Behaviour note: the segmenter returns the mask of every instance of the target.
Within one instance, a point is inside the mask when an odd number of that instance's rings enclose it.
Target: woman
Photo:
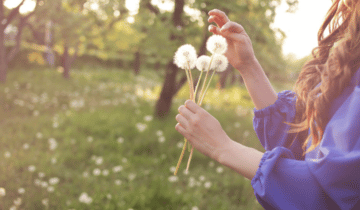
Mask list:
[[[360,0],[334,0],[318,35],[319,46],[313,50],[313,58],[303,67],[293,91],[275,92],[255,56],[250,39],[241,25],[230,21],[222,11],[214,10],[209,12],[209,22],[215,22],[217,27],[213,25],[208,28],[210,32],[221,35],[227,39],[229,47],[226,55],[229,61],[241,74],[255,106],[254,113],[254,128],[266,152],[264,153],[240,144],[230,139],[214,117],[193,102],[188,100],[185,105],[179,107],[179,113],[176,117],[178,123],[175,127],[197,150],[224,165],[229,167],[249,179],[259,202],[265,209],[360,209],[360,69]],[[329,27],[329,34],[325,36],[324,31]]]

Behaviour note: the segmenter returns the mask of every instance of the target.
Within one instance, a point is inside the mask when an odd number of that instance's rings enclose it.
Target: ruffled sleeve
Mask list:
[[[265,152],[262,158],[255,176],[251,182],[256,197],[261,205],[266,209],[339,209],[343,210],[354,209],[360,209],[360,98],[360,86],[353,87],[346,97],[340,97],[343,101],[335,111],[325,129],[321,144],[313,151],[307,154],[304,160],[297,160],[290,149],[282,146],[275,147]]]
[[[296,158],[301,159],[303,151],[301,149],[301,145],[294,141],[297,135],[287,133],[290,126],[283,122],[293,122],[295,115],[296,108],[295,106],[296,100],[295,93],[291,91],[288,90],[278,93],[278,98],[275,103],[263,109],[259,110],[254,109],[254,116],[253,123],[254,129],[262,145],[267,152],[273,149],[278,146],[283,146],[291,149],[291,151],[295,154]],[[290,148],[290,144],[294,142],[296,143]]]

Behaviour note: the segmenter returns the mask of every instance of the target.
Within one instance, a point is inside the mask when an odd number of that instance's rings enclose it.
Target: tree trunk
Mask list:
[[[0,23],[0,82],[5,84],[6,80],[7,64],[6,51],[4,42],[5,38],[4,29],[3,31],[2,27]]]
[[[175,65],[171,62],[169,62],[167,66],[165,79],[164,82],[162,90],[159,98],[156,104],[155,111],[155,116],[159,118],[165,118],[168,114],[170,110],[172,104],[172,100],[177,91],[176,90],[176,77],[178,70],[177,66]]]
[[[70,77],[70,62],[69,49],[68,45],[65,44],[64,47],[64,52],[62,58],[63,75],[63,76],[65,79],[69,79]]]
[[[6,81],[7,63],[6,53],[5,44],[5,32],[4,34],[5,27],[3,23],[2,25],[2,21],[4,20],[4,12],[3,14],[4,8],[3,1],[1,0],[0,3],[1,3],[0,6],[0,81],[1,83],[5,83]]]
[[[141,62],[140,58],[141,60],[140,54],[140,50],[139,50],[135,53],[134,58],[134,71],[135,75],[138,75],[140,71]]]

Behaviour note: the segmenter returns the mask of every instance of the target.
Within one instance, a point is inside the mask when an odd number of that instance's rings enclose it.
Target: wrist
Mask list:
[[[237,69],[243,78],[245,80],[249,80],[254,78],[258,76],[257,75],[263,71],[261,66],[255,56],[254,58],[250,60],[246,63],[242,63]]]

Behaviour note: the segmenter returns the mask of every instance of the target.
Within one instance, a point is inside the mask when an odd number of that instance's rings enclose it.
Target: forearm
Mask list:
[[[247,89],[254,104],[256,109],[259,110],[271,105],[274,104],[277,99],[277,95],[271,84],[269,80],[258,61],[255,58],[255,60],[252,64],[242,68],[243,69],[239,70],[244,80]]]
[[[242,175],[250,180],[252,180],[255,175],[259,165],[262,157],[264,153],[261,152],[253,148],[247,147],[235,141],[231,140],[232,141],[225,146],[217,157],[217,161],[223,165],[228,167]]]

